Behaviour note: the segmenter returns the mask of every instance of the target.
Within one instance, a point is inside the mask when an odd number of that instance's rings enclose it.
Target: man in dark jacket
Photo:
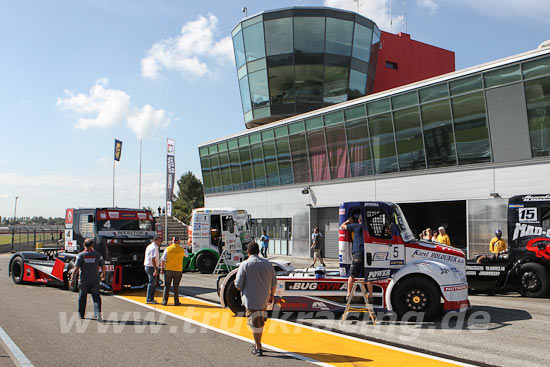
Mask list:
[[[78,303],[78,310],[81,320],[85,315],[87,299],[87,294],[91,293],[94,305],[94,319],[101,320],[100,278],[99,269],[101,266],[101,280],[105,280],[106,269],[104,261],[101,255],[94,250],[95,241],[91,238],[87,238],[84,242],[85,250],[77,255],[75,267],[72,275],[71,282],[73,285],[76,280],[76,275],[80,270],[80,279]]]

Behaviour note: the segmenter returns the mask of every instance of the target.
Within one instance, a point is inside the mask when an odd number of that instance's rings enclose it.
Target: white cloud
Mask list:
[[[119,90],[106,88],[109,82],[107,78],[101,78],[92,86],[88,94],[80,93],[76,93],[66,90],[63,92],[64,96],[57,99],[56,105],[63,110],[72,111],[79,115],[78,121],[75,125],[75,128],[84,130],[91,128],[108,128],[125,121],[130,129],[135,133],[138,138],[144,138],[150,135],[152,131],[159,128],[166,129],[170,122],[170,120],[163,109],[155,109],[148,104],[140,108],[131,106],[130,97],[126,92]]]
[[[439,6],[436,2],[435,0],[417,0],[417,2],[416,2],[418,6],[426,8],[429,10],[430,14],[435,14]]]
[[[232,39],[228,36],[217,40],[216,36],[218,32],[218,18],[210,13],[207,17],[200,15],[196,20],[187,22],[183,25],[179,36],[170,38],[156,42],[148,51],[146,56],[141,61],[142,75],[153,80],[157,79],[163,70],[176,70],[185,77],[202,77],[212,72],[212,61],[220,65],[234,62]]]
[[[115,125],[123,121],[128,111],[130,104],[130,98],[128,94],[122,91],[113,89],[107,89],[108,82],[108,78],[100,78],[90,90],[88,95],[81,93],[76,94],[68,90],[63,91],[65,98],[58,98],[56,105],[60,108],[66,110],[71,110],[82,115],[75,126],[77,129],[98,128],[107,128]],[[90,115],[95,115],[95,117],[89,118]]]
[[[396,16],[390,16],[390,4],[389,0],[367,0],[359,1],[359,9],[357,9],[357,2],[353,0],[325,0],[324,5],[326,6],[358,12],[374,21],[380,29],[387,31],[393,31],[394,33],[400,31],[403,27],[404,18],[402,15]]]
[[[162,109],[156,110],[148,104],[139,109],[134,110],[127,116],[127,122],[130,129],[140,138],[142,138],[149,135],[152,130],[160,128],[166,129],[170,122],[170,119],[166,117],[166,112]]]
[[[6,193],[2,193],[1,195],[0,193],[0,199],[7,199],[10,195]]]

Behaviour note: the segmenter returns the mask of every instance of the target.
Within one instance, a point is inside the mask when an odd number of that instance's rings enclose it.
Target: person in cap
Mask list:
[[[158,274],[160,262],[159,259],[159,248],[162,242],[162,238],[160,236],[156,236],[151,244],[148,245],[145,252],[144,265],[145,271],[148,276],[147,294],[146,301],[147,304],[157,304],[154,298],[155,293],[158,279]]]
[[[507,246],[506,242],[502,237],[502,232],[500,229],[496,229],[495,233],[495,237],[492,238],[490,242],[490,252],[493,254],[498,255],[503,253],[507,251]]]
[[[274,268],[268,260],[259,256],[259,246],[255,241],[251,241],[248,245],[247,250],[249,257],[243,262],[239,266],[235,280],[235,287],[242,293],[242,302],[246,309],[247,324],[251,329],[253,333],[255,343],[251,353],[259,357],[263,355],[261,340],[263,332],[263,328],[267,317],[266,309],[268,304],[273,302],[276,289],[277,281]]]
[[[168,301],[170,288],[173,284],[174,300],[174,306],[180,306],[179,297],[179,285],[182,277],[183,265],[183,260],[185,256],[185,251],[181,246],[179,237],[175,236],[172,240],[172,243],[166,249],[163,254],[161,261],[161,274],[164,274],[164,288],[162,305],[166,305]]]
[[[80,252],[77,256],[75,266],[70,281],[73,287],[80,270],[80,278],[78,302],[78,312],[81,319],[83,319],[85,315],[87,299],[87,295],[89,292],[92,296],[94,307],[94,314],[93,318],[100,322],[101,318],[100,277],[101,281],[105,280],[106,268],[103,258],[100,253],[94,250],[95,241],[91,238],[87,238],[84,242],[85,251]],[[101,277],[99,274],[99,268],[101,268]]]
[[[451,246],[451,243],[449,235],[446,232],[445,228],[442,226],[441,225],[438,229],[439,234],[438,235],[435,242],[437,242],[446,245]]]

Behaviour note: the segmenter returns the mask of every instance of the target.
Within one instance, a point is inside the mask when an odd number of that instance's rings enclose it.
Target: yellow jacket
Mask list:
[[[447,245],[451,246],[451,243],[450,238],[447,234],[443,235],[439,234],[436,239],[436,242]]]
[[[165,270],[172,271],[183,271],[183,259],[185,256],[185,250],[178,244],[173,243],[167,247],[163,255],[162,260],[165,264]]]
[[[507,246],[506,242],[503,238],[493,237],[490,242],[490,252],[496,254],[497,254],[503,251],[507,250]]]

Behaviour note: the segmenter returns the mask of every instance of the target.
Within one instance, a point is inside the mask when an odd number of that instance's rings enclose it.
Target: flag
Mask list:
[[[115,139],[114,152],[114,160],[116,161],[120,161],[121,155],[122,143],[123,142]]]
[[[168,209],[169,204],[171,208],[171,203],[173,199],[173,193],[175,178],[175,140],[171,139],[167,139],[167,177],[166,187],[167,191],[166,192],[167,210]]]

